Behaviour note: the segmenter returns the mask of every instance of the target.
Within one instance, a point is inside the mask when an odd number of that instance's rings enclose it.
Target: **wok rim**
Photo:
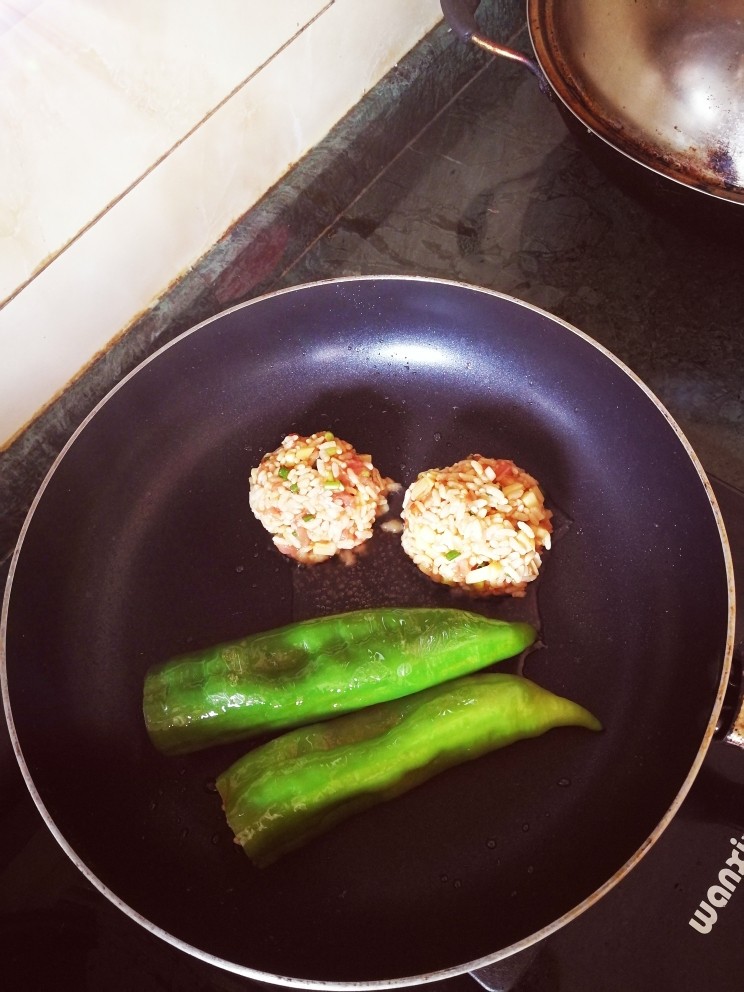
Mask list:
[[[687,437],[663,403],[627,365],[604,346],[577,327],[544,309],[506,293],[460,281],[420,275],[377,274],[323,279],[271,291],[221,311],[183,331],[141,362],[109,390],[77,427],[53,462],[31,503],[12,554],[0,614],[0,685],[5,716],[14,753],[27,788],[46,826],[62,849],[89,882],[111,903],[144,929],[179,950],[217,968],[255,981],[292,988],[337,990],[398,988],[441,981],[484,969],[518,953],[543,940],[580,916],[600,900],[632,871],[654,845],[677,813],[699,772],[717,728],[730,674],[734,649],[736,605],[732,555],[719,505],[708,476]],[[119,897],[91,871],[57,826],[45,805],[25,760],[13,717],[7,676],[7,633],[13,577],[35,512],[56,470],[89,423],[113,396],[139,372],[182,340],[223,317],[267,300],[320,287],[363,282],[396,282],[427,283],[491,296],[531,311],[575,335],[613,363],[656,407],[670,426],[691,462],[705,490],[719,534],[727,579],[728,613],[726,641],[719,682],[706,728],[694,760],[676,796],[651,833],[625,863],[597,889],[566,913],[518,942],[468,962],[424,974],[396,978],[359,981],[324,981],[263,972],[213,955],[181,939],[155,924]]]
[[[555,42],[549,37],[543,5],[536,0],[527,0],[527,26],[531,45],[540,69],[549,85],[550,91],[574,119],[592,136],[600,141],[603,145],[651,173],[694,193],[699,193],[721,203],[744,209],[744,184],[727,186],[723,180],[713,181],[687,174],[684,169],[671,163],[665,163],[663,147],[655,155],[648,151],[644,152],[639,141],[632,137],[628,139],[628,148],[619,143],[620,133],[608,125],[604,117],[587,106],[581,93],[572,87],[566,74],[561,69],[562,58]]]

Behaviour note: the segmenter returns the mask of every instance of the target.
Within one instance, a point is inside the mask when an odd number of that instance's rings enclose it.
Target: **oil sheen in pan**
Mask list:
[[[315,566],[303,566],[286,559],[282,562],[292,572],[292,620],[300,620],[352,610],[382,606],[431,607],[453,607],[470,610],[498,619],[528,622],[540,631],[539,591],[544,571],[552,566],[552,559],[560,555],[560,540],[571,527],[571,519],[546,497],[546,502],[553,511],[554,531],[552,549],[543,553],[543,563],[539,577],[528,585],[525,597],[500,596],[477,598],[434,582],[423,575],[402,550],[399,534],[384,529],[384,522],[399,519],[403,490],[389,496],[390,510],[375,526],[373,536],[348,565],[338,557]],[[522,674],[524,656],[499,666]]]

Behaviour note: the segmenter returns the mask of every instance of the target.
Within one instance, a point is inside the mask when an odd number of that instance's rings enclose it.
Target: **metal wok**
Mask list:
[[[666,0],[527,0],[527,19],[535,60],[480,33],[475,16],[480,0],[440,0],[446,20],[458,36],[494,54],[522,62],[536,74],[544,91],[554,95],[572,132],[615,178],[645,199],[698,221],[721,222],[727,229],[741,231],[744,204],[744,0],[729,0],[712,4],[704,0],[692,0],[684,4]]]
[[[694,778],[715,730],[730,669],[734,623],[732,563],[715,500],[697,459],[666,411],[629,370],[581,332],[531,306],[493,292],[430,279],[382,277],[324,282],[272,294],[219,315],[176,339],[120,383],[88,418],[59,457],[33,504],[13,558],[3,608],[3,693],[12,738],[26,781],[51,831],[87,877],[126,913],[164,939],[220,967],[263,981],[310,987],[413,984],[476,970],[530,945],[585,910],[633,867],[671,819]],[[288,432],[330,429],[372,455],[382,471],[408,485],[422,469],[477,452],[512,458],[540,479],[559,522],[559,534],[527,599],[473,603],[492,615],[533,619],[545,645],[526,658],[525,675],[592,708],[606,726],[601,736],[566,728],[452,770],[387,805],[368,811],[264,870],[255,870],[232,840],[214,791],[213,780],[245,747],[236,745],[173,760],[157,755],[146,737],[141,716],[142,678],[148,665],[177,653],[307,616],[365,605],[463,603],[419,574],[391,534],[379,532],[358,564],[302,568],[279,556],[247,507],[248,470]]]

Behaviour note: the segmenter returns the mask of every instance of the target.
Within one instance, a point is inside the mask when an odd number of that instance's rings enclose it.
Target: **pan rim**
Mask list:
[[[29,508],[12,554],[0,615],[0,686],[12,747],[27,788],[46,826],[62,849],[91,884],[114,905],[142,927],[172,946],[210,965],[255,981],[294,988],[338,990],[395,988],[441,981],[486,968],[543,940],[577,918],[599,901],[636,866],[654,845],[679,810],[698,773],[713,739],[723,704],[733,658],[735,630],[735,593],[732,555],[719,505],[710,481],[696,453],[679,425],[657,396],[624,362],[593,338],[570,323],[544,309],[506,293],[460,281],[420,275],[376,274],[323,279],[274,290],[221,311],[185,330],[147,357],[111,388],[80,423],[52,463]],[[403,282],[424,283],[492,296],[531,311],[562,327],[594,348],[626,375],[657,408],[676,435],[699,478],[709,501],[720,539],[727,579],[728,615],[726,642],[719,683],[706,729],[693,762],[676,796],[651,833],[628,860],[608,879],[592,893],[566,913],[546,926],[515,943],[468,962],[420,975],[360,981],[326,981],[267,973],[222,959],[190,944],[155,924],[121,899],[89,869],[56,825],[39,793],[24,757],[13,718],[7,674],[7,629],[13,578],[33,516],[54,474],[69,450],[102,407],[140,371],[189,336],[229,314],[283,295],[325,287],[362,282],[397,283]]]

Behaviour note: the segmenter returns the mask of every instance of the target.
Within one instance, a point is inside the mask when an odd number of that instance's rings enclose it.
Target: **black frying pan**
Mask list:
[[[85,422],[56,463],[33,506],[14,557],[4,605],[5,695],[11,732],[27,782],[50,828],[89,879],[136,920],[182,948],[225,968],[259,979],[299,985],[404,984],[461,973],[508,955],[572,918],[620,879],[661,831],[687,791],[713,733],[728,673],[733,639],[733,584],[730,557],[713,495],[693,452],[657,401],[624,366],[584,335],[540,310],[498,294],[433,279],[375,278],[326,282],[271,295],[220,315],[175,340],[121,383]],[[348,821],[270,868],[256,871],[230,838],[212,781],[243,749],[239,744],[179,759],[160,757],[146,739],[140,712],[142,677],[148,665],[182,651],[311,615],[381,603],[470,605],[419,575],[391,534],[378,533],[367,556],[351,569],[334,563],[304,569],[279,556],[248,509],[248,470],[288,432],[330,429],[372,455],[380,470],[407,485],[423,468],[447,464],[472,452],[512,458],[541,481],[559,522],[559,535],[527,600],[475,602],[486,613],[539,621],[545,646],[527,657],[525,675],[592,708],[606,726],[601,736],[565,728],[445,773],[409,794]]]

